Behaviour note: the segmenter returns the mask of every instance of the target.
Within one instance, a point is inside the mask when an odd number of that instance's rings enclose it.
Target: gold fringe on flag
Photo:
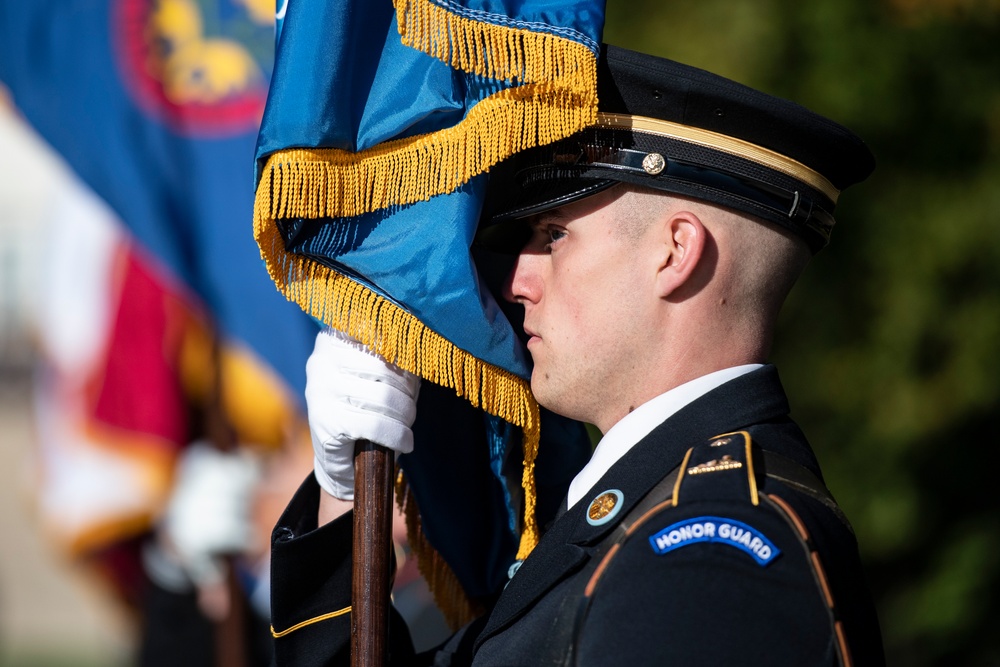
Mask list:
[[[511,85],[477,103],[457,125],[437,132],[385,142],[356,153],[328,148],[282,150],[267,157],[256,193],[254,216],[255,236],[272,279],[285,296],[328,325],[344,331],[400,367],[424,379],[451,388],[474,405],[523,429],[524,461],[522,484],[525,493],[523,526],[517,558],[525,559],[538,541],[534,471],[539,438],[539,410],[527,382],[460,349],[401,308],[358,283],[328,267],[286,252],[275,220],[353,217],[392,206],[409,204],[451,192],[516,152],[559,140],[597,122],[596,54],[581,42],[545,32],[480,21],[458,15],[429,0],[394,0],[401,42],[467,72]],[[466,596],[446,564],[424,539],[415,517],[409,530],[423,546],[414,550],[442,608],[455,610],[454,619],[463,619],[475,609],[456,602]]]
[[[510,372],[487,363],[458,347],[426,326],[416,317],[364,286],[326,266],[285,251],[283,239],[273,221],[258,218],[255,222],[255,236],[270,274],[279,290],[308,313],[333,328],[347,333],[395,365],[424,379],[454,390],[473,405],[522,429],[523,433],[524,463],[522,486],[524,490],[524,520],[517,558],[525,559],[538,541],[534,471],[539,439],[539,409],[527,382]]]
[[[479,101],[457,125],[436,132],[385,142],[357,153],[329,148],[281,150],[269,155],[261,174],[261,185],[269,184],[265,192],[259,185],[255,207],[258,215],[276,218],[352,217],[397,205],[405,205],[450,192],[519,151],[559,140],[597,122],[596,55],[582,43],[554,35],[480,22],[455,15],[427,0],[395,0],[399,27],[403,42],[451,64],[461,70],[490,78],[519,83]]]

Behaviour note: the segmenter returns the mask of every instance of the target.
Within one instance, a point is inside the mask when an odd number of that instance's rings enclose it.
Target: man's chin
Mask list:
[[[549,398],[550,385],[547,378],[537,365],[532,370],[530,385],[533,396],[539,404],[549,410],[553,410]]]
[[[531,389],[534,396],[539,405],[554,413],[571,418],[576,418],[569,414],[570,403],[566,398],[553,384],[550,378],[536,367],[533,371],[531,378]]]

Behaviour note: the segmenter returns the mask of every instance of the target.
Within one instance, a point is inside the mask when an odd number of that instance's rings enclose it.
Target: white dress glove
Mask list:
[[[252,544],[254,536],[251,506],[254,490],[260,475],[258,460],[246,451],[224,452],[206,443],[196,441],[184,451],[176,469],[174,489],[161,524],[162,533],[187,576],[196,584],[214,584],[222,581],[224,573],[219,556],[245,552]]]
[[[416,403],[421,379],[388,362],[348,335],[326,327],[317,335],[315,347],[306,365],[307,379],[305,393],[309,421],[315,457],[315,478],[324,491],[341,500],[354,500],[354,457],[355,443],[362,439],[384,446],[398,453],[410,453],[413,448],[412,425],[416,415]]]

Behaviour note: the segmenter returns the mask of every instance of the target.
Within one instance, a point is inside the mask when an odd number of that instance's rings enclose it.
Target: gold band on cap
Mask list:
[[[696,144],[749,160],[803,182],[828,197],[833,203],[837,202],[840,192],[829,180],[814,170],[793,159],[771,150],[746,141],[718,133],[673,122],[648,117],[625,114],[598,112],[598,127],[626,128],[636,132],[647,133]]]

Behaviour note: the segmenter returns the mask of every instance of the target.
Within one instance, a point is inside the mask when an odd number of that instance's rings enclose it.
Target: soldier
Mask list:
[[[571,483],[566,505],[529,557],[511,568],[511,579],[490,613],[464,628],[432,655],[413,656],[403,629],[393,631],[393,664],[810,665],[883,664],[880,633],[851,528],[823,484],[816,458],[794,421],[774,366],[766,365],[779,308],[811,256],[828,242],[839,191],[869,176],[875,161],[861,140],[844,128],[803,108],[685,65],[608,46],[599,60],[599,124],[563,141],[523,153],[505,166],[509,179],[495,177],[490,187],[502,194],[482,239],[507,244],[519,229],[521,245],[504,296],[524,307],[524,329],[534,365],[530,384],[539,403],[557,413],[596,425],[604,435],[590,461]],[[363,437],[403,452],[410,448],[418,382],[340,333],[321,333],[309,365],[308,401],[316,451],[316,482],[307,480],[278,523],[273,541],[272,607],[278,664],[317,665],[346,659],[349,627],[351,518],[328,521],[339,497],[350,499],[353,443]]]

